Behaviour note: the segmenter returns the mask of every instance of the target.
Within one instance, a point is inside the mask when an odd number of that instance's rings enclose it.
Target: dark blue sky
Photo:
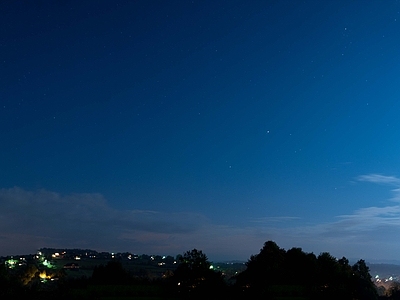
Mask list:
[[[283,247],[300,247],[310,252],[328,251],[337,256],[396,259],[400,244],[393,239],[400,233],[400,158],[399,131],[400,2],[395,1],[230,1],[3,1],[0,6],[0,205],[5,208],[0,215],[0,255],[35,251],[36,247],[87,247],[101,250],[177,254],[196,247],[213,259],[246,259],[257,252],[264,242],[271,239]]]

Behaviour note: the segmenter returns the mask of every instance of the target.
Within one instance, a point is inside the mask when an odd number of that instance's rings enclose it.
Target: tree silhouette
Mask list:
[[[372,278],[369,272],[369,269],[364,260],[361,259],[354,264],[352,268],[354,276],[354,286],[356,290],[356,295],[359,299],[363,299],[367,300],[372,299],[377,299],[378,294],[374,285],[371,279]]]
[[[217,292],[222,290],[225,285],[221,273],[215,271],[211,269],[211,263],[209,262],[207,256],[200,250],[195,249],[186,252],[181,256],[179,258],[179,264],[173,276],[171,281],[177,294],[185,298],[195,298],[199,297],[201,298],[210,293],[213,292],[213,296]]]
[[[348,261],[345,257],[337,259],[327,252],[323,252],[317,257],[312,253],[304,253],[301,248],[293,248],[287,251],[278,247],[276,243],[272,241],[267,241],[264,246],[257,255],[252,255],[247,263],[247,269],[237,276],[235,285],[237,293],[241,293],[242,297],[246,299],[265,298],[270,298],[301,297],[309,299],[334,299],[353,300],[357,299],[362,300],[377,299],[377,293],[371,280],[368,268],[363,260],[358,261],[354,266],[350,266]]]
[[[307,285],[311,282],[315,280],[315,276],[317,263],[317,257],[312,253],[307,253],[303,252],[301,248],[292,248],[286,252],[285,257],[285,261],[284,268],[285,272],[284,276],[286,280],[289,284],[296,284]]]
[[[237,284],[249,297],[253,297],[256,295],[266,296],[270,294],[269,288],[281,281],[284,273],[285,250],[278,247],[276,243],[272,241],[267,241],[264,245],[259,254],[251,256],[249,260],[246,264],[247,266],[246,270],[241,273],[237,276]]]
[[[332,299],[353,299],[353,295],[351,283],[351,268],[348,264],[348,260],[344,257],[342,259],[338,260],[329,253],[327,252],[322,252],[317,259],[317,270],[315,283],[316,287],[314,293],[315,298]]]

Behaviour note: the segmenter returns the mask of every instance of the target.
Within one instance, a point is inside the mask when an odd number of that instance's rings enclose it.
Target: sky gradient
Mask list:
[[[400,3],[396,1],[133,1],[85,1],[1,1],[0,10],[0,255],[34,253],[38,247],[85,248],[104,251],[175,255],[194,248],[201,249],[211,260],[248,259],[251,254],[257,254],[265,241],[273,240],[283,248],[300,247],[307,252],[327,251],[336,257],[400,260],[400,171],[400,89]]]

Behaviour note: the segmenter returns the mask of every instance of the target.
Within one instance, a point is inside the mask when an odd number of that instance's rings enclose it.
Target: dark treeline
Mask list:
[[[352,266],[345,257],[338,259],[325,252],[317,256],[312,253],[304,253],[301,248],[293,248],[286,251],[278,246],[275,242],[267,241],[257,255],[252,255],[246,264],[246,269],[228,281],[222,272],[213,270],[212,266],[207,257],[202,251],[194,249],[179,256],[179,262],[177,268],[173,270],[167,270],[162,278],[152,279],[131,274],[125,269],[119,260],[110,260],[107,264],[95,266],[91,277],[69,278],[64,272],[60,271],[58,280],[42,284],[39,279],[40,271],[29,265],[18,271],[9,271],[4,264],[0,266],[0,299],[18,298],[23,299],[100,299],[105,298],[120,299],[134,299],[138,297],[142,299],[203,299],[207,297],[230,299],[291,299],[295,300],[316,299],[357,299],[361,300],[378,299],[377,289],[372,281],[368,268],[364,260],[358,261]],[[383,299],[400,299],[399,288],[394,287],[388,295],[379,297]]]
[[[326,252],[322,253],[317,257],[312,253],[304,253],[301,248],[293,248],[287,251],[278,247],[276,243],[269,241],[266,242],[258,255],[251,256],[247,264],[247,269],[237,276],[236,287],[242,291],[246,296],[254,299],[258,297],[270,298],[279,297],[301,297],[311,299],[377,299],[378,296],[367,267],[364,260],[360,260],[352,266],[346,258],[337,259]]]

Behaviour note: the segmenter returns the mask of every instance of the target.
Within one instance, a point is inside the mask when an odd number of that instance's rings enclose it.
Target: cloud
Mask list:
[[[370,174],[368,175],[363,175],[358,177],[358,180],[363,181],[365,181],[375,183],[384,184],[389,185],[397,187],[396,188],[392,190],[394,196],[390,199],[391,201],[400,202],[400,178],[398,178],[394,176],[386,176],[378,174]]]
[[[259,226],[238,227],[212,223],[209,219],[202,215],[189,212],[179,212],[175,213],[158,211],[130,210],[120,210],[112,208],[101,194],[73,194],[65,195],[45,190],[29,191],[15,187],[8,189],[0,189],[0,238],[2,242],[1,255],[34,253],[39,248],[43,247],[66,248],[86,248],[102,251],[118,252],[127,251],[136,253],[161,254],[177,255],[194,248],[201,249],[213,260],[241,259],[245,260],[258,251],[266,240],[272,239],[280,234],[276,229]]]
[[[4,255],[35,252],[39,247],[72,248],[89,248],[94,250],[115,252],[126,251],[152,254],[175,255],[194,248],[201,249],[213,260],[247,259],[253,254],[257,254],[266,240],[274,240],[282,248],[302,247],[304,251],[317,253],[327,251],[337,257],[359,258],[396,259],[400,250],[398,239],[400,232],[400,201],[389,202],[391,205],[365,207],[336,216],[332,221],[312,224],[310,220],[289,216],[280,216],[260,218],[249,221],[247,226],[236,226],[232,224],[217,224],[203,215],[190,212],[171,212],[136,210],[122,210],[114,209],[101,194],[73,194],[65,195],[45,190],[29,191],[16,187],[9,189],[0,189],[0,238],[2,246],[0,255]],[[371,174],[358,177],[358,181],[385,184],[392,188],[393,198],[387,200],[400,199],[400,180],[396,177]]]
[[[165,241],[170,240],[172,235],[190,235],[197,231],[207,221],[203,216],[192,213],[168,213],[152,211],[134,210],[118,210],[111,207],[103,196],[99,194],[77,194],[63,195],[45,190],[29,191],[16,187],[14,188],[0,190],[0,226],[1,230],[0,237],[11,250],[14,244],[15,251],[23,251],[30,247],[35,251],[37,247],[89,247],[106,250],[111,249],[135,248],[144,249],[153,240],[160,241],[163,236]],[[11,253],[0,253],[2,255]]]
[[[112,208],[101,194],[74,194],[64,195],[46,190],[28,191],[18,187],[7,189],[0,189],[0,238],[2,242],[1,255],[24,254],[36,252],[38,248],[44,247],[65,248],[87,248],[99,251],[144,253],[153,254],[175,255],[194,248],[201,249],[213,260],[239,259],[246,259],[260,248],[272,235],[266,228],[250,227],[242,228],[215,224],[203,215],[189,212],[171,212],[136,210],[120,210]]]
[[[312,221],[288,216],[257,219],[253,222],[259,227],[258,233],[266,238],[264,242],[268,239],[276,241],[278,245],[286,249],[294,247],[301,247],[308,252],[313,252],[317,254],[327,251],[337,257],[345,256],[349,258],[380,259],[399,259],[398,254],[400,250],[400,242],[398,242],[398,237],[400,233],[400,179],[393,176],[387,176],[375,174],[370,174],[357,177],[358,181],[387,185],[393,187],[391,190],[393,197],[388,199],[388,203],[393,204],[379,207],[375,206],[360,208],[350,213],[334,216],[332,221],[307,225]]]
[[[362,175],[358,177],[359,182],[360,181],[364,181],[376,183],[391,184],[396,186],[400,186],[400,179],[396,177],[392,176],[386,176],[378,174],[369,174],[367,175]]]
[[[397,253],[400,251],[400,244],[397,238],[400,233],[400,179],[393,176],[387,176],[376,174],[358,176],[358,180],[373,183],[384,184],[396,187],[391,190],[394,196],[388,200],[398,202],[393,205],[389,205],[380,207],[375,206],[362,208],[354,211],[353,213],[336,216],[337,221],[318,224],[311,226],[293,228],[293,232],[297,232],[299,238],[308,240],[309,244],[314,244],[316,249],[320,249],[322,245],[331,251],[354,257],[360,257],[398,259]]]

